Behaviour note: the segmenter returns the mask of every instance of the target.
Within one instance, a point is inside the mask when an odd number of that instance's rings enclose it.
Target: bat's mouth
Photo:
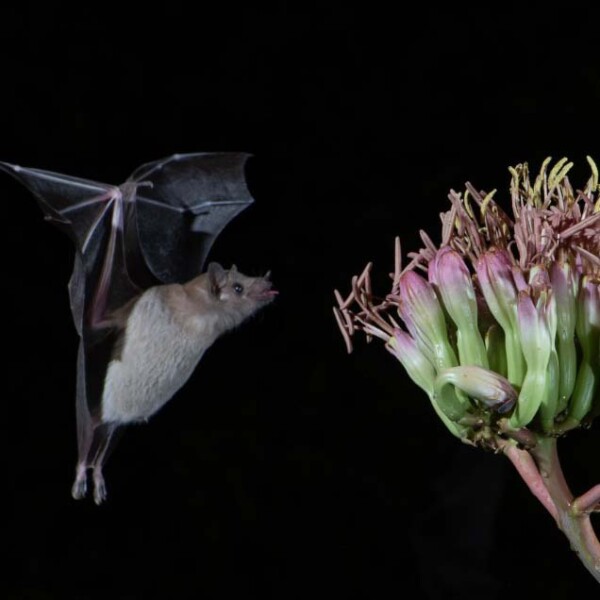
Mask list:
[[[272,301],[278,294],[277,290],[272,289],[272,283],[270,280],[271,271],[268,271],[264,276],[256,279],[250,291],[251,297],[260,302],[264,302],[266,303]]]
[[[278,295],[279,291],[271,289],[267,289],[260,292],[255,296],[257,299],[267,301],[274,299],[274,297]]]
[[[257,281],[251,294],[253,298],[259,301],[265,301],[265,302],[273,300],[278,294],[277,290],[272,289],[272,283],[268,279],[266,275],[265,278]],[[269,275],[270,273],[266,274]]]

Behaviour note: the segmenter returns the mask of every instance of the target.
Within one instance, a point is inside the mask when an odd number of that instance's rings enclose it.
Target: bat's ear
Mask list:
[[[234,264],[233,263],[230,269],[230,273],[233,274],[237,274],[238,270],[237,271],[237,266]]]
[[[211,290],[214,295],[218,296],[220,291],[225,284],[227,279],[227,273],[220,264],[215,262],[211,262],[208,267],[207,271]]]

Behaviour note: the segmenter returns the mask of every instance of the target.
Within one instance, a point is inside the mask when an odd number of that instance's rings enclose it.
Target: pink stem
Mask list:
[[[537,445],[531,451],[547,489],[558,513],[558,526],[568,538],[572,548],[577,554],[580,560],[596,580],[600,583],[600,544],[591,522],[589,513],[585,512],[581,513],[573,510],[573,496],[564,478],[557,451],[557,439],[539,436]],[[596,493],[594,488],[590,492]],[[583,499],[589,495],[584,494]]]
[[[571,510],[575,515],[584,514],[598,510],[600,503],[600,484],[598,484],[574,500],[571,506]]]
[[[558,513],[555,505],[545,485],[542,477],[531,455],[526,450],[521,450],[512,442],[505,442],[501,447],[503,452],[509,458],[528,487],[533,494],[548,511],[558,524]]]

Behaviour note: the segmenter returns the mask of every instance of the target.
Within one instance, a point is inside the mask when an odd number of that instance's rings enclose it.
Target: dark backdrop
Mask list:
[[[598,136],[600,85],[597,14],[565,6],[557,13],[510,8],[431,8],[427,3],[394,13],[372,5],[301,3],[272,10],[197,2],[194,14],[172,1],[130,16],[95,5],[4,8],[1,22],[0,159],[118,184],[140,163],[178,152],[233,150],[253,153],[246,173],[256,203],[225,230],[210,257],[254,274],[270,268],[280,295],[274,305],[211,348],[185,389],[148,425],[128,429],[106,468],[110,499],[101,507],[72,500],[69,493],[76,456],[74,396],[76,339],[65,291],[74,255],[68,238],[46,223],[30,195],[7,175],[0,178],[3,211],[2,248],[5,388],[2,417],[5,574],[0,579],[3,597],[30,599],[230,598],[429,598],[566,597],[567,592],[597,594],[597,586],[571,553],[565,539],[503,459],[462,445],[446,432],[422,395],[378,343],[347,356],[331,315],[332,289],[348,290],[350,279],[370,259],[382,275],[392,268],[394,235],[401,235],[405,251],[418,248],[418,229],[427,228],[437,241],[438,213],[447,208],[446,193],[470,180],[479,188],[508,190],[508,166],[528,160],[535,171],[546,155],[576,160],[572,181],[583,183],[588,176],[585,154],[599,157]],[[577,491],[599,480],[597,429],[576,434],[563,444],[566,468]],[[386,291],[384,275],[375,281]]]

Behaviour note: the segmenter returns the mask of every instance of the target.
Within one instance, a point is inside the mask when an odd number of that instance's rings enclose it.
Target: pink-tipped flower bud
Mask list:
[[[478,328],[478,317],[477,302],[470,272],[462,257],[454,250],[447,246],[439,250],[434,260],[438,288],[445,308],[457,327],[457,344],[459,353],[460,363],[464,365],[477,365],[488,368],[486,349]]]
[[[513,385],[520,386],[523,380],[525,372],[525,364],[519,338],[517,319],[517,288],[513,271],[513,263],[507,250],[491,249],[480,256],[475,264],[475,268],[481,290],[491,313],[502,328],[505,333],[507,374],[509,380]]]
[[[403,365],[411,379],[429,395],[433,393],[433,384],[435,377],[435,370],[429,359],[422,353],[414,339],[408,334],[400,329],[396,329],[393,336],[387,342],[386,347],[390,353],[394,355]]]
[[[512,271],[513,264],[507,251],[493,249],[482,254],[476,262],[475,267],[481,289],[490,310],[495,318],[505,331],[514,326],[516,318],[517,291]]]
[[[448,368],[457,364],[457,360],[453,350],[448,340],[446,323],[444,315],[436,294],[430,283],[413,271],[407,271],[401,277],[398,285],[400,300],[398,311],[407,328],[422,350],[432,357],[436,369]]]
[[[481,402],[487,407],[502,413],[508,412],[515,404],[517,397],[516,391],[507,379],[491,370],[476,366],[459,366],[442,371],[438,376],[435,383],[435,389],[440,390],[446,385],[451,384],[472,398]]]
[[[554,348],[554,336],[551,330],[551,320],[555,322],[555,317],[548,313],[555,309],[553,300],[545,291],[535,305],[529,293],[520,291],[518,301],[518,319],[520,340],[527,366],[526,374],[520,392],[517,408],[511,418],[511,426],[518,429],[529,424],[535,416],[542,404],[549,401],[550,395],[554,395],[554,390],[549,389],[547,383],[547,376],[551,354]]]

